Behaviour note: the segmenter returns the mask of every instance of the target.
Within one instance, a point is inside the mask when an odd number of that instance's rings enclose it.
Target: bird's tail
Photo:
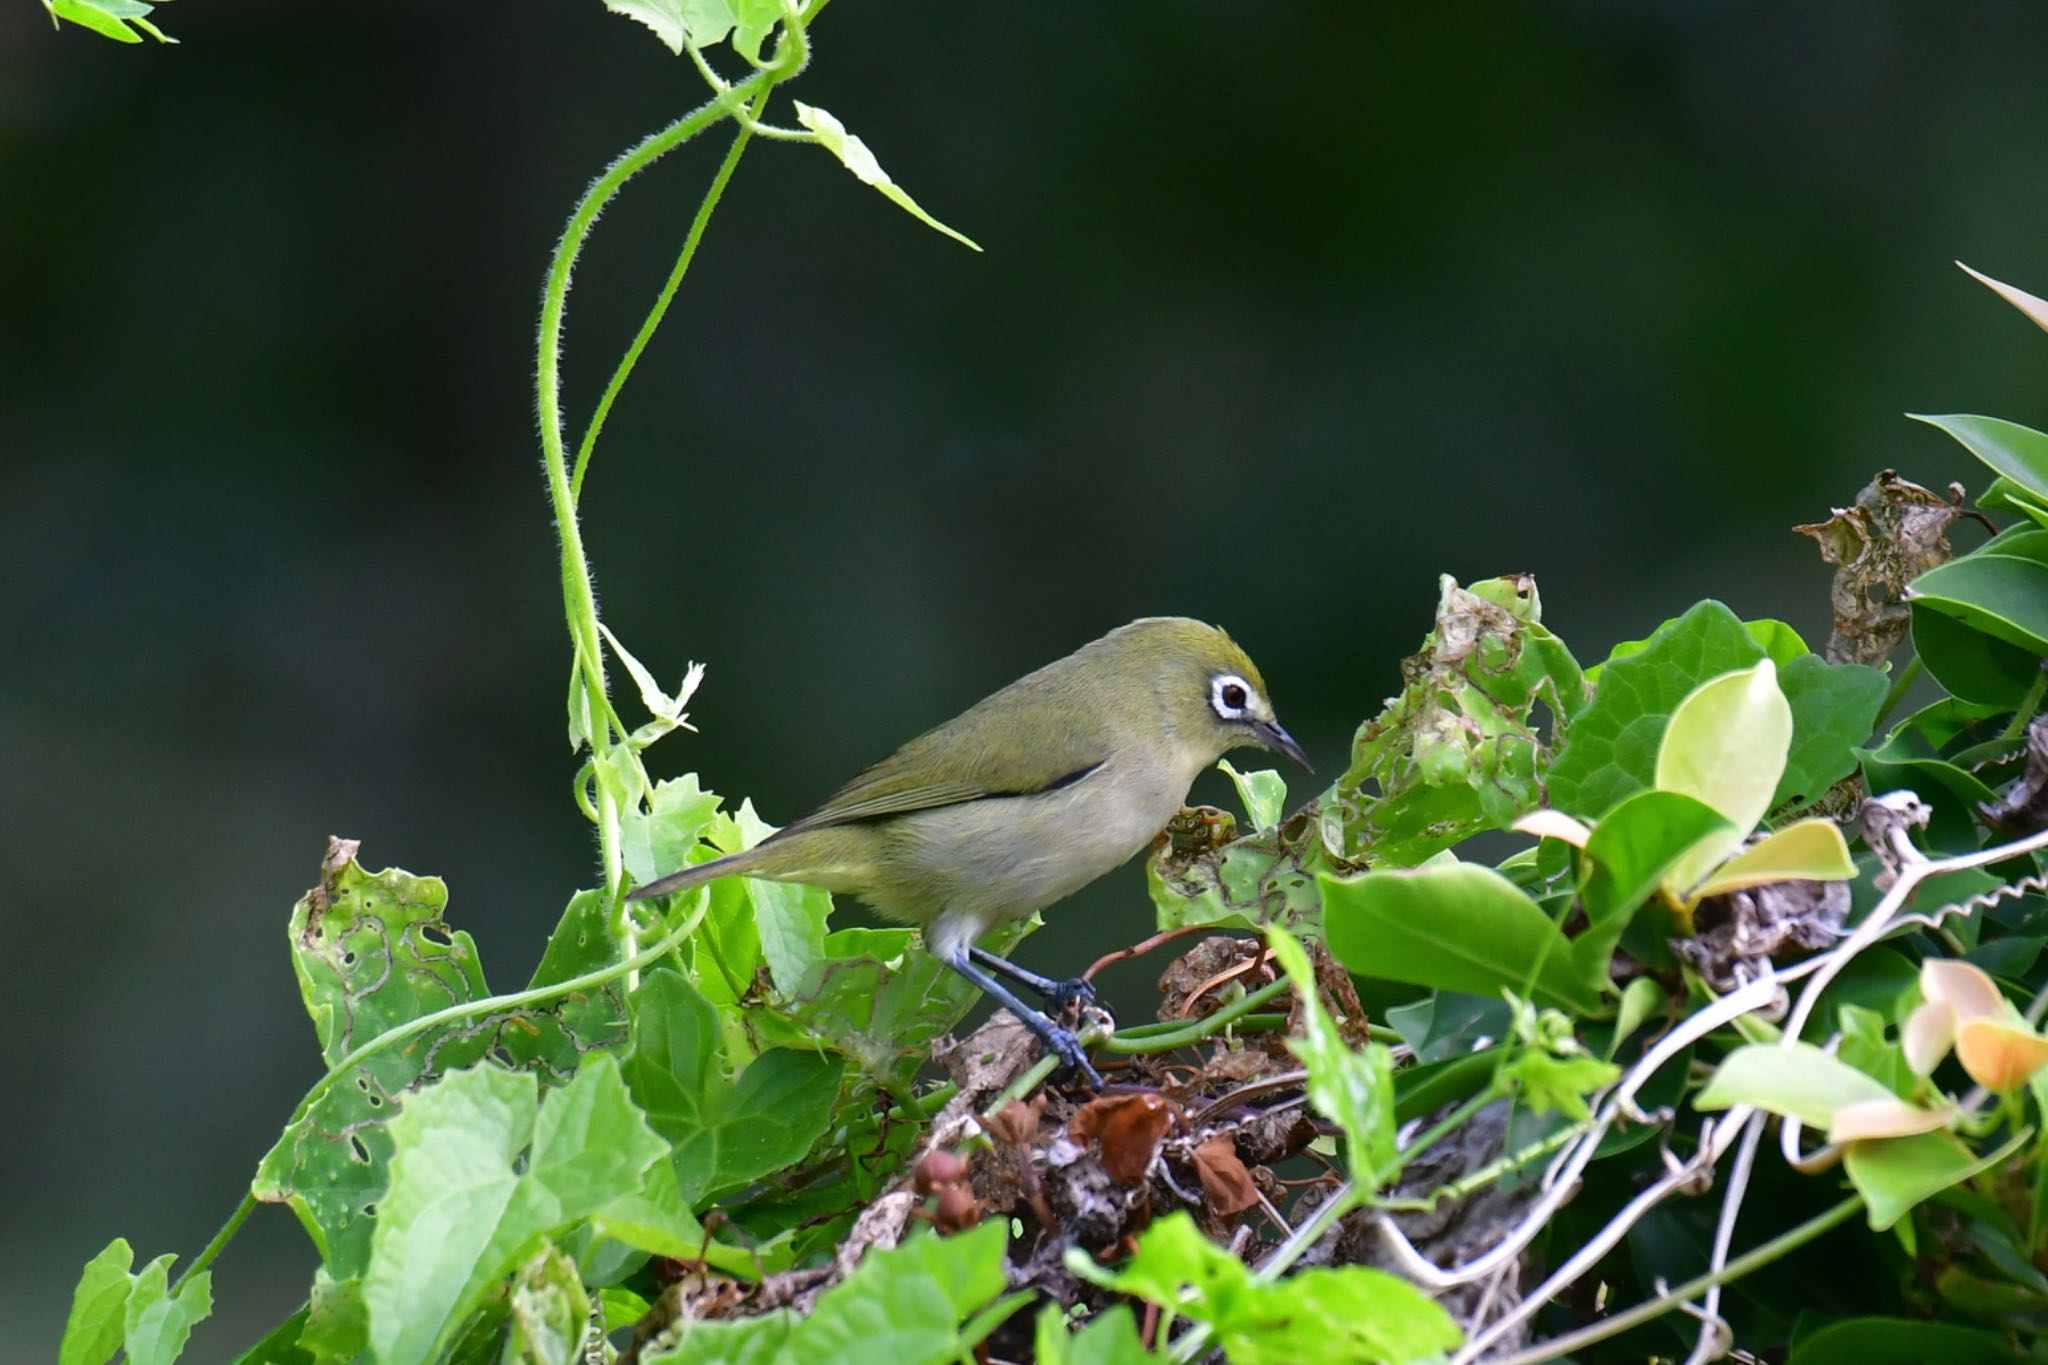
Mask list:
[[[627,899],[650,899],[693,888],[727,876],[751,874],[760,861],[758,847],[685,868],[627,892]]]

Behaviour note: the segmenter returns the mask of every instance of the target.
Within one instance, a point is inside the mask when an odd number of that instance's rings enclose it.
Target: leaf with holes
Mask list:
[[[566,1082],[585,1051],[623,1043],[623,1002],[612,990],[457,1021],[430,1030],[368,1058],[342,1075],[285,1130],[260,1165],[251,1188],[258,1199],[288,1204],[300,1218],[334,1276],[344,1280],[361,1274],[367,1262],[373,1208],[385,1189],[391,1142],[387,1129],[410,1090],[429,1077],[473,1064],[488,1054],[535,1070],[554,1083]],[[368,872],[354,859],[355,844],[336,840],[323,867],[322,880],[295,908],[288,933],[293,963],[326,1062],[331,1066],[389,1028],[489,994],[475,946],[467,933],[450,930],[443,916],[448,894],[442,881],[395,870]],[[594,892],[574,900],[536,976],[562,980],[610,957]]]

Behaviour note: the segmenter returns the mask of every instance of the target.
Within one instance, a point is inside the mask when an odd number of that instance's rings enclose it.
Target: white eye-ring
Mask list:
[[[1243,678],[1229,674],[1218,674],[1211,679],[1210,700],[1213,709],[1219,717],[1227,721],[1238,721],[1246,717],[1257,696],[1256,692]]]

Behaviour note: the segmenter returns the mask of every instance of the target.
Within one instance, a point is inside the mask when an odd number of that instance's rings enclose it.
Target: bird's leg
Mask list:
[[[1010,991],[974,964],[967,951],[959,951],[947,961],[949,966],[1007,1009],[1044,1044],[1047,1050],[1063,1062],[1062,1071],[1078,1071],[1093,1087],[1100,1089],[1105,1082],[1089,1060],[1075,1033],[1055,1023],[1040,1012],[1025,1005]]]
[[[1097,997],[1091,982],[1079,977],[1062,980],[1047,978],[1015,964],[1000,956],[977,947],[970,947],[967,952],[975,961],[1033,991],[1050,1004],[1056,1012],[1064,1013],[1068,1006],[1077,1001],[1085,1005],[1095,1005]]]

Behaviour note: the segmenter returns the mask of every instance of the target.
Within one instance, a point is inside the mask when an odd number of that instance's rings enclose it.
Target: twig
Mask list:
[[[1170,941],[1196,933],[1216,931],[1214,925],[1188,925],[1155,934],[1137,944],[1106,954],[1098,959],[1082,973],[1082,980],[1092,980],[1096,973],[1111,964],[1148,953]]]

